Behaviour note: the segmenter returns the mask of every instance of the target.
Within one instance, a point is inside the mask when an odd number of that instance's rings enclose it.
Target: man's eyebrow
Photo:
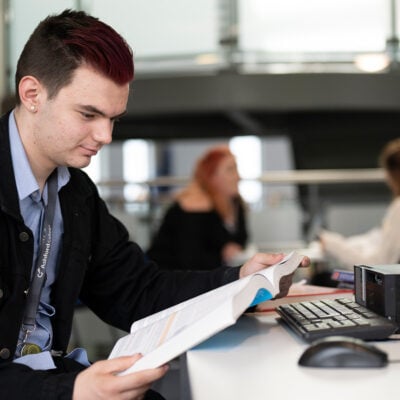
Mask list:
[[[94,113],[104,117],[107,117],[106,113],[91,105],[81,105],[80,107],[84,110],[88,112]],[[115,119],[113,120],[120,118],[126,114],[126,110],[121,113],[117,115],[109,117],[111,119]]]
[[[122,117],[127,114],[127,113],[126,109],[125,111],[111,118],[115,120],[116,119],[118,119]]]

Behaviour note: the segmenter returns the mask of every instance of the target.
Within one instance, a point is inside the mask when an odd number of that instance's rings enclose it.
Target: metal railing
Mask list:
[[[383,169],[378,168],[373,169],[331,169],[309,170],[275,171],[264,172],[261,176],[250,179],[242,179],[247,180],[258,181],[264,184],[326,184],[349,183],[368,183],[383,182],[385,178]],[[144,181],[126,181],[120,180],[100,181],[96,184],[101,187],[123,187],[130,184],[143,185],[149,187],[166,187],[181,186],[187,184],[191,178],[187,177],[167,176],[161,176],[156,178]]]

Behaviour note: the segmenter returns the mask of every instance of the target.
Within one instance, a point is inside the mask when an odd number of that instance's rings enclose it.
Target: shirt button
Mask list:
[[[25,242],[29,240],[29,234],[26,232],[22,232],[19,234],[19,238],[21,242]]]
[[[8,359],[10,356],[10,350],[7,348],[3,348],[1,349],[0,350],[0,358],[6,360],[4,359]]]

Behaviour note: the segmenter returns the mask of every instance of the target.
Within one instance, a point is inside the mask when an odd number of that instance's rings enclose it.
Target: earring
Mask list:
[[[36,108],[33,104],[32,106],[31,104],[30,109],[32,112],[36,111]]]

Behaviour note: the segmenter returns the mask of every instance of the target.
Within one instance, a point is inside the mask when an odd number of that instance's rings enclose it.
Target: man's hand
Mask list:
[[[142,355],[135,355],[116,358],[97,362],[82,372],[78,374],[75,382],[73,394],[73,400],[94,400],[98,399],[129,400],[140,400],[144,398],[146,392],[150,387],[153,382],[164,376],[168,369],[167,365],[158,368],[145,370],[121,376],[117,376],[116,374],[132,366]]]

